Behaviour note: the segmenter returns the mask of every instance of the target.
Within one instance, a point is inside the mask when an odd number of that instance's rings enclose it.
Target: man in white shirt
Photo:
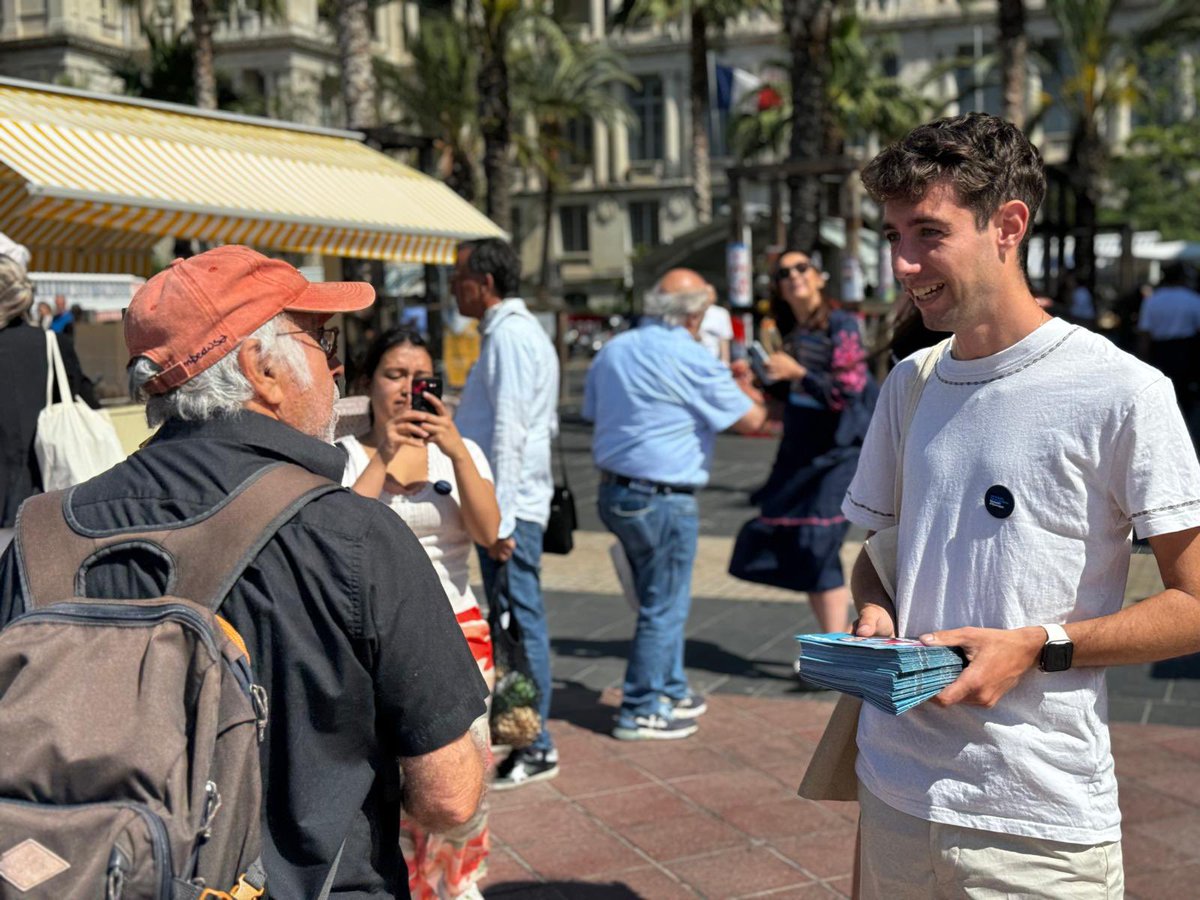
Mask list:
[[[1138,323],[1141,356],[1169,377],[1174,385],[1178,402],[1190,427],[1196,428],[1195,416],[1200,405],[1200,295],[1188,286],[1186,269],[1182,263],[1172,262],[1165,266],[1159,286],[1143,304]]]
[[[728,309],[714,302],[707,307],[699,327],[698,340],[714,357],[728,367],[731,361],[731,347],[734,334],[731,315]]]
[[[481,569],[490,599],[499,567],[504,564],[513,611],[523,636],[523,644],[538,690],[542,732],[530,747],[515,751],[499,766],[493,787],[500,790],[554,777],[558,772],[558,755],[547,729],[551,694],[550,647],[540,580],[543,533],[548,521],[553,488],[551,443],[558,430],[557,408],[559,369],[557,354],[543,328],[519,297],[520,261],[512,247],[505,240],[487,239],[460,244],[451,284],[461,314],[480,320],[481,354],[469,374],[455,418],[461,435],[481,446],[493,470],[496,495],[501,514],[498,541],[480,552]]]
[[[986,896],[1119,898],[1123,895],[1120,818],[1108,731],[1103,666],[1147,662],[1200,650],[1200,472],[1167,378],[1087,330],[1050,317],[1035,303],[1024,274],[1024,253],[1031,223],[1046,190],[1042,158],[1019,130],[995,116],[972,114],[919,127],[872,160],[862,180],[882,209],[895,273],[929,328],[955,335],[948,350],[922,350],[900,363],[886,382],[843,508],[848,518],[872,531],[900,525],[896,597],[890,599],[865,554],[857,560],[852,579],[860,635],[901,635],[962,649],[970,664],[934,701],[895,718],[864,707],[858,730],[862,854],[859,872],[863,898]],[[1132,532],[1149,539],[1166,590],[1123,609]],[[920,360],[930,351],[940,354],[910,424],[903,459],[896,460],[902,424]],[[903,494],[897,522],[894,481],[902,471]]]

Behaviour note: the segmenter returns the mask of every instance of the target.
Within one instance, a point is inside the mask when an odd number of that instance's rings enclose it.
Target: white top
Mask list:
[[[722,341],[732,340],[734,335],[730,310],[716,304],[711,304],[707,309],[700,326],[698,338],[701,344],[716,358],[720,359],[720,347]]]
[[[1151,338],[1157,341],[1190,338],[1200,333],[1200,295],[1185,286],[1165,286],[1157,289],[1144,301],[1139,317],[1139,330],[1149,333]]]
[[[982,360],[939,359],[912,422],[904,460],[896,607],[902,637],[965,626],[1007,628],[1090,619],[1120,611],[1127,581],[1132,529],[1143,538],[1200,526],[1200,470],[1168,379],[1088,330],[1053,319],[1014,346]],[[962,705],[942,709],[929,702],[895,718],[865,706],[860,717],[858,775],[867,789],[897,810],[932,821],[1079,844],[1093,844],[1120,839],[1120,814],[1107,725],[1107,698],[1102,667],[1055,673],[1027,672],[993,709]],[[902,362],[886,380],[842,511],[855,523],[875,531],[894,524],[893,482],[899,427],[923,349]],[[1008,516],[999,519],[985,509],[985,497],[995,485],[1007,488],[1014,501]]]
[[[456,614],[479,607],[469,583],[469,555],[473,549],[473,542],[463,521],[459,491],[451,460],[432,442],[428,447],[428,478],[414,492],[397,494],[384,490],[378,499],[396,512],[415,534],[430,559]],[[342,480],[343,486],[352,487],[369,463],[369,457],[359,440],[352,435],[338,441],[348,452],[347,464]],[[481,476],[488,481],[492,481],[492,474],[485,456],[474,442],[465,439],[466,447]],[[449,493],[441,493],[435,488],[439,481],[450,485]]]

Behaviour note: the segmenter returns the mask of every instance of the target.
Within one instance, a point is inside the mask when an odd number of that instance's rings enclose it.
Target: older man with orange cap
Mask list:
[[[383,506],[333,486],[301,507],[277,529],[233,584],[220,610],[245,641],[256,680],[272,702],[259,753],[263,778],[263,863],[271,897],[408,898],[407,878],[398,842],[400,804],[431,829],[453,827],[474,814],[482,789],[483,753],[468,733],[472,721],[484,714],[487,691],[426,555],[411,532]],[[370,306],[375,292],[365,283],[310,283],[293,267],[244,247],[224,246],[173,264],[141,287],[124,317],[132,392],[146,398],[149,424],[161,426],[154,437],[127,461],[74,489],[63,504],[70,528],[97,540],[121,532],[173,529],[210,516],[239,490],[282,461],[340,483],[344,454],[331,444],[338,376],[337,329],[325,326],[331,315]],[[79,575],[88,598],[151,598],[171,592],[174,568],[151,554],[142,560],[134,549],[96,559]],[[0,625],[23,612],[28,604],[21,534],[0,563]]]
[[[759,430],[766,418],[765,408],[745,393],[727,370],[696,339],[704,314],[715,298],[715,290],[691,269],[669,270],[645,299],[645,318],[638,328],[615,337],[599,352],[587,375],[583,415],[595,423],[593,456],[602,476],[597,508],[602,522],[619,539],[632,568],[640,607],[614,735],[622,740],[659,740],[685,738],[697,730],[696,718],[706,710],[703,698],[691,691],[683,668],[684,632],[690,607],[691,574],[698,541],[698,510],[695,493],[707,483],[715,435],[729,428],[742,433]]]

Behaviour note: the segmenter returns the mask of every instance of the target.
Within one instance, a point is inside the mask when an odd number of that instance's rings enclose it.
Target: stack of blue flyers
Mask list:
[[[934,696],[958,677],[965,662],[956,648],[925,645],[916,640],[900,638],[859,637],[844,633],[828,634],[804,634],[796,636],[801,648],[796,668],[804,680],[818,686],[857,696],[886,713],[898,715]]]

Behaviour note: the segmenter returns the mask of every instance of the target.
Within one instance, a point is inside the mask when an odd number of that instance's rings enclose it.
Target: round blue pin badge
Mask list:
[[[989,514],[996,518],[1002,519],[1010,516],[1015,508],[1015,501],[1012,492],[1002,485],[993,485],[986,490],[984,500],[984,507]]]

